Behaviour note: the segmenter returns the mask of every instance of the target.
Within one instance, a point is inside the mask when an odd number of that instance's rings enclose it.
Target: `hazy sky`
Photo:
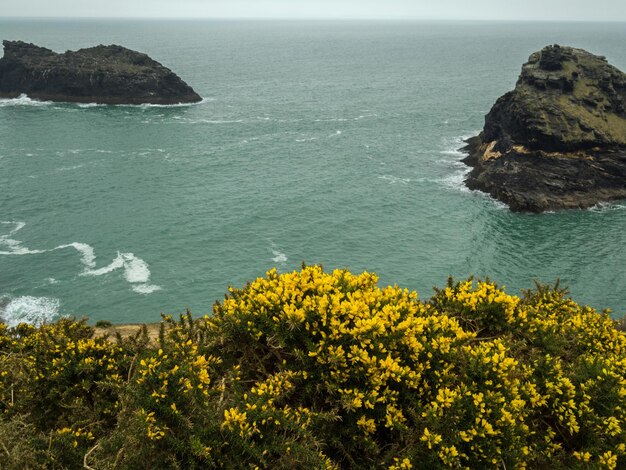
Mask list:
[[[626,0],[0,0],[0,17],[14,16],[39,17],[137,17],[252,18],[354,18],[409,19],[452,19],[497,20],[626,21]]]

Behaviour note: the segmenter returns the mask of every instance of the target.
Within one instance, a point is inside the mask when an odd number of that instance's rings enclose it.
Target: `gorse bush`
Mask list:
[[[131,338],[93,338],[93,330],[81,321],[64,320],[37,328],[21,325],[13,330],[0,325],[0,459],[7,468],[423,468],[625,468],[626,460],[626,335],[608,315],[576,304],[561,288],[540,286],[520,297],[508,295],[491,281],[451,281],[427,301],[419,301],[416,293],[395,286],[379,289],[374,273],[355,275],[344,269],[328,273],[317,265],[284,275],[273,271],[240,289],[230,288],[223,302],[215,304],[213,314],[196,320],[186,313],[177,321],[164,316],[158,341],[149,341],[145,331]]]

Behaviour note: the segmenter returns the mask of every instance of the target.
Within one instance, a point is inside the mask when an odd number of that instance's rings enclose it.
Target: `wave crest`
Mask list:
[[[25,222],[0,221],[0,225],[15,225],[6,235],[0,235],[0,247],[4,246],[6,250],[0,251],[0,255],[24,255],[39,254],[71,248],[78,252],[83,266],[82,276],[99,276],[108,274],[119,269],[124,269],[124,279],[130,284],[133,291],[143,294],[148,294],[161,289],[161,287],[149,283],[151,274],[148,263],[131,253],[118,253],[117,257],[108,265],[100,268],[96,268],[96,256],[94,248],[86,243],[76,242],[60,245],[51,249],[35,250],[23,246],[21,241],[10,238],[25,226]]]

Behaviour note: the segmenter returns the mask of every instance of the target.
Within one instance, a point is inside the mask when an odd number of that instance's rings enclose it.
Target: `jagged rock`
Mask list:
[[[466,185],[471,189],[481,190],[506,203],[512,210],[537,212],[569,208],[585,208],[604,201],[626,198],[626,75],[608,63],[604,57],[594,55],[581,49],[553,45],[532,54],[522,70],[514,90],[499,98],[485,118],[485,125],[480,135],[468,140],[465,149],[470,155],[463,161],[474,168],[466,178]]]
[[[0,61],[0,97],[12,98],[25,94],[34,99],[53,101],[76,102],[91,102],[111,104],[139,104],[143,103],[164,104],[189,103],[201,101],[201,97],[188,85],[169,69],[144,54],[116,45],[106,46],[102,45],[59,54],[45,48],[19,41],[4,41],[4,56]]]

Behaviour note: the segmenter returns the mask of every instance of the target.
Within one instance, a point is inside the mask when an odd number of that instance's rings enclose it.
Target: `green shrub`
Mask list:
[[[93,330],[83,322],[64,320],[37,328],[23,325],[11,330],[0,324],[0,443],[9,453],[8,468],[22,468],[15,455],[28,455],[27,468],[244,468],[623,468],[626,462],[626,335],[608,315],[576,304],[561,288],[540,286],[520,297],[510,296],[491,281],[451,281],[428,301],[419,301],[416,294],[395,286],[379,289],[374,273],[353,274],[344,269],[327,273],[316,265],[288,274],[269,273],[240,289],[230,288],[223,302],[215,304],[213,315],[195,320],[187,313],[177,321],[165,316],[158,341],[150,342],[145,331],[131,338],[93,338]]]

